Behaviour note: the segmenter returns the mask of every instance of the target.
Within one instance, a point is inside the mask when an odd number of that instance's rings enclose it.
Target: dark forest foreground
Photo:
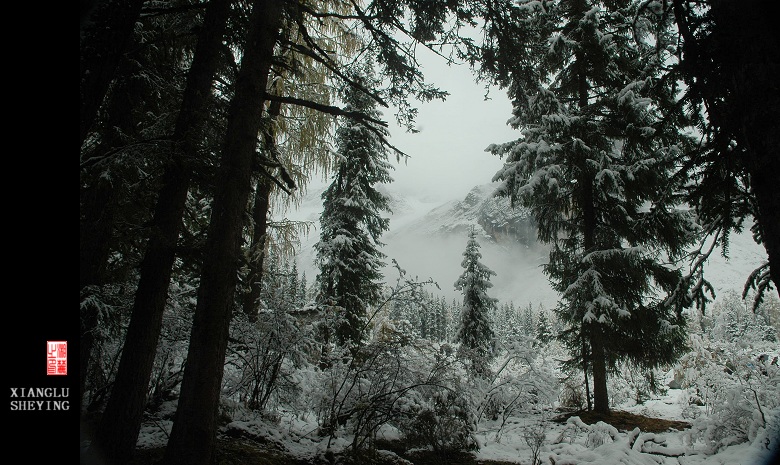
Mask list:
[[[377,441],[376,446],[378,451],[373,455],[354,459],[338,455],[302,458],[281,450],[275,442],[259,438],[237,437],[227,434],[221,434],[218,440],[215,465],[327,465],[336,464],[409,465],[485,465],[520,464],[521,460],[514,462],[477,459],[473,454],[466,452],[458,452],[443,454],[418,449],[408,450],[401,441]],[[623,411],[613,411],[608,414],[601,414],[591,411],[566,412],[553,419],[555,423],[565,423],[571,416],[577,416],[586,424],[594,424],[599,421],[606,422],[624,433],[638,427],[642,432],[661,433],[673,430],[681,431],[691,426],[687,422],[648,417]],[[164,455],[164,447],[147,449],[137,449],[130,465],[155,465]]]

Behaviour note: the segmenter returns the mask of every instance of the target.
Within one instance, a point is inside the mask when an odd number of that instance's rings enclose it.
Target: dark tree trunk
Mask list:
[[[780,140],[778,140],[780,115],[775,115],[766,127],[772,124],[773,128],[759,134],[746,134],[748,140],[752,139],[757,143],[752,145],[757,148],[750,159],[749,166],[753,193],[756,199],[757,207],[757,221],[761,231],[764,246],[768,255],[770,276],[776,291],[780,297],[780,213],[780,190],[777,184],[780,177]]]
[[[600,413],[609,413],[607,382],[606,357],[602,340],[604,336],[599,322],[587,324],[587,334],[590,339],[590,351],[591,369],[593,381],[593,410]],[[583,247],[586,254],[593,251],[596,247],[595,242],[596,225],[597,221],[593,187],[594,180],[592,175],[586,175],[583,184],[582,200],[583,204]],[[586,330],[583,324],[582,331]]]
[[[263,177],[257,181],[254,198],[254,203],[252,214],[254,225],[250,247],[249,268],[247,278],[249,289],[244,297],[243,306],[244,313],[253,321],[257,314],[257,303],[261,293],[264,269],[265,249],[267,240],[268,218],[268,213],[270,205],[270,198],[273,188],[272,181]],[[276,136],[273,129],[273,120],[281,113],[281,104],[277,101],[270,104],[268,114],[270,121],[264,135],[264,149],[269,152],[277,151],[276,142]],[[268,158],[276,159],[272,153]]]
[[[80,287],[82,300],[88,297],[93,290],[86,290],[85,286],[101,286],[108,282],[108,263],[113,244],[115,225],[120,193],[117,183],[121,182],[120,176],[104,176],[88,167],[82,170],[83,181],[80,208]],[[118,73],[124,77],[111,96],[107,104],[108,110],[106,123],[101,133],[99,146],[89,155],[98,158],[126,145],[128,134],[131,138],[137,135],[137,122],[133,116],[136,110],[135,103],[142,98],[131,77],[139,70],[126,60]],[[92,353],[96,341],[94,335],[99,323],[97,308],[90,303],[85,303],[81,310],[79,354],[80,358],[80,400],[84,396],[91,363]]]
[[[605,354],[602,338],[603,334],[598,329],[598,323],[596,323],[591,334],[592,371],[593,383],[594,411],[600,413],[609,413],[610,409],[609,404],[607,384],[606,352]]]
[[[272,183],[267,179],[259,179],[256,184],[253,214],[254,226],[250,248],[249,269],[247,274],[248,290],[244,297],[243,308],[244,312],[253,322],[257,315],[257,304],[261,294],[264,265],[267,228],[268,226],[267,216],[270,204],[270,195],[272,191]]]
[[[228,115],[228,123],[223,150],[219,177],[213,203],[205,256],[187,359],[176,416],[163,461],[166,465],[210,465],[215,449],[218,411],[230,320],[237,280],[237,275],[241,246],[244,214],[250,193],[252,160],[255,155],[267,83],[275,45],[282,19],[282,0],[255,0],[253,4],[248,35],[242,61]]]
[[[122,57],[132,36],[134,26],[139,17],[145,0],[98,0],[88,13],[82,12],[80,34],[80,145],[82,145],[92,126]]]
[[[584,381],[586,400],[587,410],[591,412],[592,408],[589,382],[588,371],[588,358],[589,356],[587,348],[587,342],[585,338],[583,332],[582,345],[582,363],[583,367]]]
[[[159,194],[152,222],[152,233],[149,239],[141,266],[139,283],[136,291],[133,310],[113,390],[101,420],[91,452],[112,464],[126,463],[132,455],[140,429],[152,369],[160,333],[175,256],[175,248],[180,232],[191,176],[191,166],[185,160],[196,155],[201,129],[205,122],[213,77],[218,67],[220,50],[230,9],[231,0],[212,0],[207,7],[204,20],[174,131],[174,147],[171,159],[163,175],[163,186]]]
[[[81,209],[82,217],[80,227],[80,289],[82,293],[81,298],[86,298],[89,292],[85,292],[85,286],[98,286],[105,283],[107,265],[109,257],[115,210],[116,190],[111,181],[103,177],[98,177],[94,185],[87,189],[83,198]],[[79,366],[79,399],[83,400],[86,388],[86,382],[91,360],[91,356],[95,341],[94,333],[98,324],[98,310],[94,305],[87,303],[82,305],[80,317]]]
[[[590,365],[593,381],[593,410],[604,414],[609,412],[606,369],[606,357],[602,339],[603,335],[599,322],[587,324],[587,332],[585,325],[581,325],[581,331],[585,331],[590,339]],[[582,233],[583,237],[583,253],[587,254],[594,251],[597,247],[596,238],[596,230],[598,221],[594,189],[595,178],[586,162],[587,155],[583,153],[578,184],[582,186],[579,200],[582,211],[583,219]],[[587,77],[589,70],[584,52],[580,48],[576,53],[578,80],[578,106],[581,110],[587,107],[589,94]],[[577,0],[574,5],[576,16],[584,15],[587,7],[586,2]],[[583,140],[587,140],[587,135],[582,135]],[[590,409],[590,401],[588,397],[588,404]]]

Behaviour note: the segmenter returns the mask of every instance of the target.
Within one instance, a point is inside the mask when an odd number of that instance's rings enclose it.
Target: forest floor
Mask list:
[[[375,456],[348,461],[342,456],[298,458],[286,451],[280,450],[277,444],[261,439],[242,437],[231,437],[227,435],[219,435],[215,465],[332,465],[337,464],[370,465],[516,465],[523,461],[510,461],[487,459],[481,459],[469,452],[443,454],[417,449],[409,451],[402,442],[384,440],[377,443],[377,448],[381,451]],[[682,430],[691,426],[686,422],[645,416],[624,411],[615,410],[606,415],[585,411],[563,413],[551,420],[556,423],[564,425],[569,417],[578,416],[585,424],[594,424],[599,421],[607,423],[625,433],[637,427],[644,432],[662,433],[672,430]],[[138,448],[130,465],[154,465],[164,456],[164,447]]]
[[[602,421],[613,426],[623,432],[628,432],[637,427],[643,432],[662,433],[671,430],[676,430],[680,431],[691,427],[690,423],[684,421],[655,418],[629,412],[617,410],[612,410],[607,414],[603,414],[592,411],[581,411],[565,413],[552,420],[558,423],[565,423],[571,416],[578,416],[585,424],[593,424]]]
[[[773,438],[771,451],[763,435],[747,442],[737,442],[721,448],[716,452],[708,452],[698,437],[700,428],[709,424],[711,420],[704,407],[681,402],[687,397],[686,390],[671,389],[639,404],[633,401],[619,402],[607,416],[590,411],[566,411],[556,408],[530,411],[515,417],[481,420],[472,436],[479,446],[478,450],[445,455],[423,448],[410,448],[398,430],[387,425],[378,430],[372,456],[355,459],[351,454],[351,436],[343,432],[331,438],[318,436],[318,423],[315,415],[287,412],[275,417],[262,416],[240,419],[222,418],[213,465],[532,465],[533,461],[532,439],[541,432],[541,447],[537,446],[536,453],[542,464],[613,465],[766,465],[780,463],[772,454],[780,454]],[[163,457],[173,421],[157,419],[143,424],[136,451],[130,465],[156,465]],[[780,431],[780,408],[766,412],[769,427],[766,438]]]
[[[325,458],[300,458],[278,450],[268,449],[266,445],[250,439],[221,437],[218,442],[215,465],[330,465],[334,464],[409,465],[516,465],[517,462],[490,460],[479,460],[472,454],[464,452],[441,455],[428,451],[417,451],[406,454],[404,444],[384,444],[385,449],[394,452],[394,454],[381,454],[374,458],[363,458],[358,461],[346,462],[343,458],[335,457],[330,462]],[[164,456],[165,447],[149,449],[138,449],[129,465],[154,465]]]

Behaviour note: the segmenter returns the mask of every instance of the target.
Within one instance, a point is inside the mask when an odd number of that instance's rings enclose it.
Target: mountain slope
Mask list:
[[[497,183],[475,186],[462,200],[451,201],[437,207],[397,228],[393,228],[393,221],[391,217],[391,230],[385,236],[385,253],[399,262],[400,266],[408,271],[410,275],[433,279],[441,286],[440,294],[450,298],[460,298],[460,293],[454,289],[454,283],[463,270],[461,266],[469,229],[473,226],[477,229],[482,255],[482,262],[497,274],[491,280],[493,287],[488,294],[503,302],[512,301],[519,305],[542,303],[547,308],[552,307],[557,299],[541,269],[547,257],[547,248],[538,244],[535,237],[535,228],[527,210],[520,208],[511,208],[507,199],[493,197]]]
[[[477,228],[483,263],[497,273],[491,280],[493,287],[488,293],[502,302],[512,301],[518,306],[532,303],[535,307],[540,304],[549,309],[557,303],[558,296],[550,287],[542,267],[547,261],[549,248],[536,242],[534,225],[528,211],[519,207],[512,209],[508,200],[493,196],[497,183],[475,186],[463,199],[437,204],[407,196],[394,190],[392,185],[381,187],[389,198],[393,213],[390,217],[390,229],[382,238],[388,265],[394,258],[409,277],[431,278],[441,289],[428,289],[451,300],[460,297],[453,284],[462,272],[461,262],[469,228],[473,226]],[[755,243],[748,232],[731,237],[729,259],[715,253],[706,264],[706,277],[713,285],[718,296],[729,290],[740,292],[748,275],[767,258],[763,247]],[[311,282],[316,275],[314,245],[318,239],[318,220],[321,207],[321,189],[310,193],[297,211],[290,215],[291,219],[311,221],[314,225],[308,237],[301,238],[301,244],[297,259],[299,269],[305,272]],[[386,282],[393,283],[398,276],[392,266],[385,268]]]

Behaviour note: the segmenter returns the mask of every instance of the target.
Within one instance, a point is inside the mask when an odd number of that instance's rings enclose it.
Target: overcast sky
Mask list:
[[[418,110],[416,121],[417,133],[409,133],[395,122],[395,108],[380,108],[384,120],[388,122],[390,134],[389,142],[410,157],[405,162],[397,162],[392,152],[390,161],[396,169],[390,173],[394,181],[391,190],[428,203],[440,203],[464,197],[472,187],[490,182],[503,163],[501,159],[484,151],[492,143],[502,143],[517,139],[520,133],[505,124],[511,116],[511,104],[504,90],[492,86],[486,100],[484,83],[478,83],[467,65],[447,65],[445,59],[422,47],[418,47],[417,53],[426,82],[450,93],[445,101],[411,102]],[[315,176],[309,183],[309,189],[318,189],[330,183],[331,179]]]
[[[395,164],[397,169],[392,174],[395,188],[409,195],[431,201],[444,201],[463,198],[473,186],[491,182],[493,176],[502,165],[502,160],[484,151],[490,143],[501,143],[516,139],[520,133],[505,124],[511,115],[511,105],[503,89],[491,88],[488,101],[484,99],[485,92],[484,83],[477,83],[467,65],[457,65],[447,66],[444,59],[435,55],[426,49],[419,52],[426,81],[450,93],[445,101],[415,102],[419,112],[416,120],[418,133],[411,134],[395,124],[393,109],[385,109],[384,117],[390,123],[391,143],[410,156],[407,164]]]

